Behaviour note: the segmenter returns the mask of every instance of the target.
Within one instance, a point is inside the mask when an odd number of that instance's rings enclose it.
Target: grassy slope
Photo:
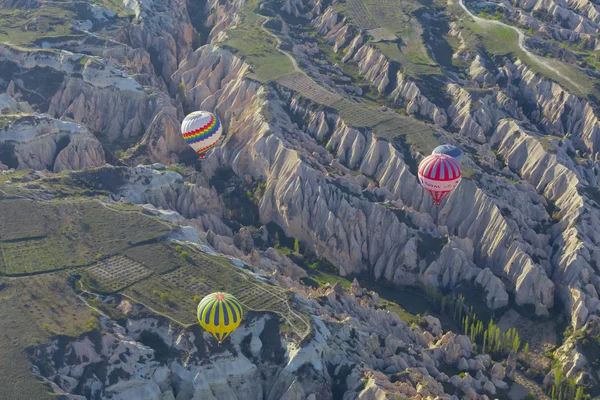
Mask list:
[[[10,42],[14,44],[26,44],[40,38],[61,36],[69,34],[71,26],[70,20],[75,14],[72,12],[59,7],[44,7],[42,8],[29,10],[11,9],[0,9],[0,43],[5,42]]]
[[[277,80],[279,78],[294,72],[293,64],[289,58],[277,50],[277,43],[274,37],[262,29],[261,25],[265,20],[265,18],[255,13],[259,4],[259,0],[250,0],[240,13],[241,23],[234,29],[227,32],[228,40],[222,43],[223,45],[233,49],[236,53],[243,57],[252,66],[254,78],[264,83]]]
[[[131,205],[114,205],[114,211],[95,201],[72,197],[45,202],[34,201],[17,196],[32,196],[18,182],[30,172],[20,171],[6,175],[15,181],[10,185],[0,185],[0,206],[4,212],[0,216],[0,247],[3,251],[0,263],[0,390],[0,399],[42,399],[51,398],[44,387],[27,371],[30,367],[24,348],[39,343],[45,343],[56,334],[75,337],[93,327],[92,311],[78,299],[67,286],[67,275],[82,275],[81,281],[87,289],[110,292],[122,292],[164,314],[188,324],[196,324],[195,310],[198,298],[217,290],[226,290],[237,296],[248,310],[274,312],[281,316],[290,331],[302,338],[310,329],[307,316],[291,311],[290,291],[261,283],[231,264],[227,258],[206,255],[194,249],[168,242],[162,238],[171,227],[159,219],[142,214],[139,207]],[[78,196],[85,191],[56,182],[44,181],[44,188]],[[19,277],[2,276],[6,271],[23,275]],[[52,272],[48,270],[73,266],[64,271]],[[97,260],[100,250],[103,260]],[[108,253],[118,255],[107,258]],[[167,292],[166,299],[159,296]]]
[[[391,34],[396,36],[398,40],[394,42],[388,41],[373,43],[386,57],[399,63],[402,71],[411,76],[416,77],[442,73],[439,67],[430,57],[421,37],[423,29],[412,13],[422,6],[416,2],[405,2],[398,0],[383,1],[379,0],[351,0],[339,5],[339,11],[348,17],[353,24],[365,30],[384,28]]]
[[[93,3],[98,6],[104,7],[115,13],[120,17],[125,17],[134,16],[136,12],[125,7],[122,0],[92,0],[92,4]]]
[[[115,208],[104,207],[100,203],[92,201],[75,201],[64,204],[50,203],[39,203],[24,199],[0,199],[0,208],[7,211],[0,214],[0,246],[5,274],[12,275],[62,269],[68,267],[86,265],[102,257],[120,252],[139,243],[161,238],[169,231],[168,225],[156,219],[141,214],[122,211]]]
[[[161,244],[148,247],[142,255],[142,252],[131,256],[144,263],[146,267],[155,273],[147,279],[141,279],[123,292],[129,296],[186,324],[195,324],[195,313],[198,301],[209,293],[217,291],[226,291],[237,297],[247,310],[274,312],[288,319],[295,328],[298,335],[302,336],[309,327],[306,323],[307,318],[290,313],[288,306],[288,292],[280,288],[263,284],[230,263],[226,258],[206,255],[189,247],[172,244]],[[154,257],[159,252],[162,256]]]
[[[79,8],[71,2],[64,2],[42,1],[42,7],[33,9],[0,9],[0,43],[8,42],[17,45],[26,45],[39,39],[59,37],[69,35],[72,27],[71,18],[77,18],[85,20],[85,16],[77,16],[77,13],[82,12],[85,8]],[[93,0],[89,2],[97,6],[104,7],[113,12],[120,18],[129,18],[135,15],[134,11],[125,7],[122,1],[116,0]]]
[[[430,56],[421,36],[423,29],[412,13],[422,7],[418,2],[406,2],[398,0],[385,1],[375,0],[363,0],[368,11],[378,23],[382,27],[386,28],[400,39],[400,44],[389,42],[376,43],[376,46],[390,59],[399,63],[402,71],[410,76],[415,77],[430,75],[437,75],[442,73],[439,67]]]
[[[66,274],[56,273],[30,277],[11,279],[4,278],[4,285],[0,292],[0,354],[0,399],[44,400],[57,398],[30,372],[30,364],[24,348],[46,342],[54,335],[60,334],[74,337],[88,330],[88,323],[93,316],[88,308],[75,298],[67,285]]]

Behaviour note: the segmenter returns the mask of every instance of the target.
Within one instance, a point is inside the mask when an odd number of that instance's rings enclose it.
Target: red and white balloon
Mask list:
[[[452,157],[445,154],[432,154],[422,160],[419,165],[418,172],[419,180],[424,189],[429,192],[435,204],[439,205],[442,200],[457,187],[461,180],[461,171],[460,164]]]

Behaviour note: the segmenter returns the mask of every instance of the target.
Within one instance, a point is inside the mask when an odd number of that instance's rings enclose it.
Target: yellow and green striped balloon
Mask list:
[[[222,292],[217,292],[208,295],[201,300],[198,306],[197,315],[200,325],[214,336],[219,343],[220,343],[239,326],[243,317],[243,309],[241,304],[235,297],[230,294]]]

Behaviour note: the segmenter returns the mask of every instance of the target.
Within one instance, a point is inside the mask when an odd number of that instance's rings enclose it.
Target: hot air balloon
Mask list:
[[[183,137],[188,144],[198,153],[201,159],[205,158],[203,154],[216,145],[222,133],[222,125],[217,116],[212,113],[204,111],[195,111],[185,117],[182,123],[181,128]]]
[[[446,145],[441,145],[437,147],[433,150],[432,154],[445,154],[450,156],[457,160],[460,164],[462,161],[462,156],[463,152],[457,147],[452,145],[444,144]]]
[[[197,316],[201,326],[215,337],[219,344],[240,325],[243,315],[243,308],[237,299],[230,294],[222,292],[216,292],[208,295],[202,299],[198,306],[197,312]]]
[[[430,193],[436,206],[440,204],[441,200],[457,187],[461,180],[461,173],[460,164],[453,157],[443,154],[432,154],[421,161],[418,170],[418,174],[419,180],[424,188]]]

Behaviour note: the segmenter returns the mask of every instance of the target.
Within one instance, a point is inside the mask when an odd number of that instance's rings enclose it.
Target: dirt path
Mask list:
[[[549,400],[548,396],[542,391],[539,385],[534,382],[530,380],[520,373],[518,373],[515,378],[515,382],[523,386],[531,392],[532,392],[536,395],[536,399],[543,400]]]
[[[486,26],[495,25],[509,28],[517,32],[518,36],[518,47],[535,63],[546,69],[551,71],[567,81],[583,93],[586,91],[581,86],[552,66],[546,59],[531,52],[525,47],[525,35],[522,30],[510,25],[504,23],[500,21],[484,19],[473,14],[466,6],[463,0],[457,0],[462,9],[477,23],[483,27]]]
[[[276,49],[277,50],[281,53],[287,56],[291,61],[294,67],[295,72],[298,72],[303,73],[303,72],[298,66],[296,59],[290,54],[286,51],[281,49],[281,45],[282,43],[279,37],[268,30],[264,25],[272,19],[264,16],[265,20],[260,26],[261,31],[262,30],[269,35],[275,38],[276,42],[277,42]]]

